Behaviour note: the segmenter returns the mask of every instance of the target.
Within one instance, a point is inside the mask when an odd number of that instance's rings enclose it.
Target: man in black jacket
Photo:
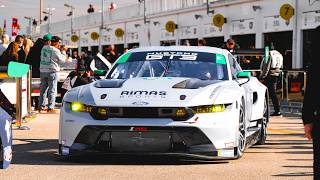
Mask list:
[[[302,116],[303,121],[304,125],[305,135],[309,140],[313,139],[314,163],[314,180],[320,180],[320,73],[319,69],[320,65],[320,58],[316,55],[318,55],[319,48],[318,43],[320,39],[320,26],[318,26],[315,31],[315,36],[311,51],[313,55],[312,58],[310,67],[308,71],[307,84],[304,102]]]

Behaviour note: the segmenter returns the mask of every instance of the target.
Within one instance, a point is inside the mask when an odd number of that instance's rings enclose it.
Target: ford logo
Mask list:
[[[139,102],[134,102],[131,104],[141,106],[150,104],[148,102],[138,101]]]

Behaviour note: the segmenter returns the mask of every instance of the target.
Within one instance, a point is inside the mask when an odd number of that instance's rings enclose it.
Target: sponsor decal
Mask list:
[[[226,60],[224,55],[220,54],[216,54],[216,63],[219,64],[226,64]]]
[[[186,99],[186,95],[180,95],[180,100],[185,100]]]
[[[139,91],[122,91],[120,95],[120,98],[158,98],[158,97],[162,98],[166,98],[167,92],[165,91],[147,91],[141,90]]]
[[[144,132],[148,131],[148,128],[144,127],[130,127],[129,131],[132,132],[132,131],[139,132]]]
[[[166,59],[173,60],[189,60],[193,61],[197,60],[198,54],[199,53],[187,52],[149,52],[151,53],[147,53],[146,60],[161,60]]]
[[[214,96],[215,98],[215,95],[218,90],[221,86],[217,86],[212,92],[209,97],[211,100]]]
[[[171,80],[174,78],[170,77],[143,77],[143,80],[157,80],[162,79],[167,80]]]
[[[100,99],[103,99],[101,100],[106,99],[107,95],[108,94],[102,94],[100,97]]]
[[[139,102],[134,102],[131,104],[140,106],[144,105],[148,105],[149,103],[148,102],[138,101]]]
[[[11,147],[8,147],[4,149],[4,160],[10,162],[12,159],[12,151]]]

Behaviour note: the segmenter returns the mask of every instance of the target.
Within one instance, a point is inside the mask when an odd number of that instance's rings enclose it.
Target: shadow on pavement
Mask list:
[[[58,143],[57,140],[37,139],[13,139],[18,142],[22,144],[17,144],[13,145],[13,159],[12,164],[40,165],[92,165],[156,165],[188,165],[215,164],[221,164],[228,163],[228,161],[219,161],[199,160],[191,158],[184,158],[173,156],[156,156],[116,155],[103,155],[95,156],[89,155],[78,157],[63,159],[56,155],[58,147]]]
[[[313,166],[284,166],[282,167],[289,168],[311,168],[312,170]]]
[[[313,161],[313,159],[286,159],[289,161]]]
[[[296,173],[286,173],[274,175],[272,176],[279,177],[296,177],[309,176],[313,176],[313,173],[311,172],[300,172]]]
[[[270,124],[276,124],[289,125],[289,124],[294,125],[301,124],[301,128],[303,125],[302,121],[300,122],[270,122]],[[288,119],[290,119],[289,117]]]
[[[248,151],[244,153],[263,154],[277,153],[290,154],[313,154],[312,145],[311,141],[301,140],[267,140],[266,144],[261,146],[253,146],[249,148],[252,150],[260,150],[258,151]],[[269,150],[267,151],[259,151],[261,150]]]
[[[300,137],[304,137],[304,134],[300,133],[302,134],[275,134],[269,133],[268,136],[277,136],[275,137],[282,136],[287,136]]]
[[[267,145],[299,145],[308,144],[312,145],[312,141],[304,140],[296,140],[292,139],[288,140],[283,140],[275,139],[273,140],[267,140],[266,146]]]
[[[282,145],[280,146],[271,147],[269,146],[254,146],[250,148],[253,149],[290,149],[288,150],[293,149],[310,149],[313,147],[307,146],[289,146],[280,144]]]

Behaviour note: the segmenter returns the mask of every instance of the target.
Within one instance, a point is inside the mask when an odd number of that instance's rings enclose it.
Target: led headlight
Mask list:
[[[110,115],[109,110],[108,108],[104,107],[97,107],[89,106],[78,102],[74,102],[70,104],[70,110],[74,112],[85,112],[90,113],[90,114],[94,119],[99,120],[104,120],[108,119],[109,115]]]
[[[222,104],[218,105],[209,105],[203,106],[193,107],[191,108],[194,113],[195,114],[210,113],[222,112],[226,109],[226,105]]]
[[[174,114],[174,117],[172,119],[176,121],[184,121],[188,119],[193,116],[193,112],[189,109],[183,108],[177,108]]]
[[[110,114],[109,111],[109,109],[104,107],[96,107],[92,108],[92,109],[91,113],[90,113],[93,118],[97,120],[107,120]]]
[[[91,112],[92,108],[91,106],[88,106],[78,102],[74,102],[70,104],[70,110],[74,112]]]

